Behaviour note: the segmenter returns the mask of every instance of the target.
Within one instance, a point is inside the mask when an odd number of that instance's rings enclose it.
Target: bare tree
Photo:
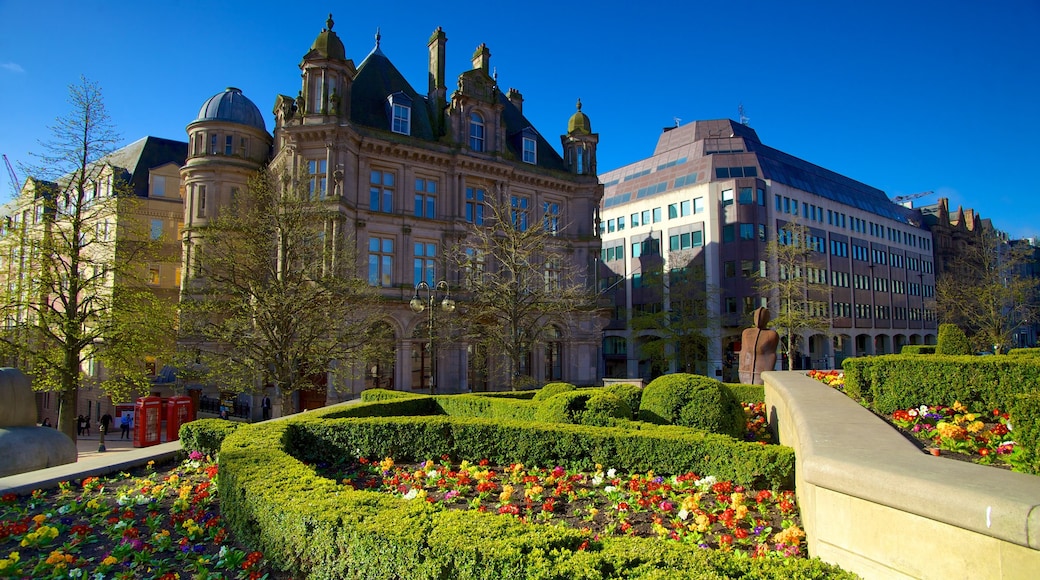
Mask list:
[[[320,200],[311,200],[306,191],[281,174],[267,168],[255,175],[244,192],[207,224],[189,233],[201,243],[182,300],[182,330],[180,343],[182,355],[199,376],[221,384],[227,391],[250,392],[269,384],[281,390],[283,410],[293,409],[292,396],[296,391],[323,388],[329,371],[352,372],[393,345],[371,339],[385,334],[370,332],[378,318],[375,293],[359,275],[353,241],[342,234],[343,220]]]
[[[463,291],[461,325],[475,352],[499,354],[508,362],[508,385],[514,390],[519,382],[534,381],[530,377],[522,378],[523,363],[534,345],[545,340],[549,322],[593,310],[594,296],[582,269],[573,264],[567,240],[555,234],[560,229],[553,216],[528,215],[523,208],[514,207],[500,193],[489,195],[484,205],[483,223],[471,224],[460,244],[451,250],[450,259],[461,274]]]
[[[1006,348],[1013,343],[1013,336],[1020,326],[1035,318],[1037,309],[1038,279],[1023,273],[1032,259],[1034,249],[1026,243],[1009,244],[993,230],[985,230],[977,238],[961,247],[956,255],[948,262],[946,271],[938,274],[935,303],[940,322],[955,324],[965,331],[977,351]]]
[[[769,326],[778,331],[787,350],[788,370],[797,351],[800,334],[810,330],[825,332],[831,327],[826,298],[826,280],[821,278],[823,272],[822,253],[825,249],[822,238],[813,237],[811,229],[792,220],[778,230],[776,238],[769,241],[766,246],[769,267],[773,268],[773,274],[756,276],[756,285],[761,292],[768,297],[772,316]]]
[[[6,321],[0,340],[8,356],[27,368],[37,389],[58,391],[59,405],[58,429],[75,439],[78,397],[88,361],[102,362],[108,371],[101,387],[116,400],[148,384],[142,354],[160,355],[172,350],[171,331],[175,320],[174,305],[148,290],[142,264],[157,259],[157,244],[151,242],[134,216],[137,203],[120,170],[107,163],[105,156],[113,151],[120,138],[110,122],[99,85],[82,77],[79,84],[69,86],[69,114],[59,117],[35,162],[20,197],[16,200],[2,239],[4,264],[0,312]]]

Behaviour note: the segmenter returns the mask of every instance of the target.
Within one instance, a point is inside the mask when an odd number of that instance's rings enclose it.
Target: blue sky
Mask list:
[[[1040,0],[1010,0],[994,3],[957,0],[854,3],[829,1],[615,2],[564,3],[539,0],[508,4],[522,9],[510,14],[499,3],[359,2],[169,1],[165,2],[0,0],[0,149],[15,165],[32,161],[55,118],[67,112],[67,87],[83,75],[101,85],[113,121],[127,143],[147,135],[186,140],[185,128],[205,100],[228,86],[237,86],[258,105],[271,130],[276,94],[295,95],[300,88],[299,63],[331,11],[348,56],[358,65],[371,50],[379,26],[382,50],[419,92],[426,92],[427,40],[438,25],[446,30],[449,92],[480,42],[488,43],[502,89],[514,87],[525,96],[524,113],[556,148],[579,96],[600,138],[599,165],[604,172],[649,156],[663,127],[702,119],[737,118],[740,103],[764,143],[897,196],[932,190],[921,204],[948,196],[952,206],[972,207],[1014,237],[1040,236],[1040,185],[1020,173],[1037,166],[1040,92]],[[0,173],[0,199],[11,194],[6,170]]]

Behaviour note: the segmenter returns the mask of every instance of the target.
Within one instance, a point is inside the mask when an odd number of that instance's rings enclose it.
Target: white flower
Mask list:
[[[218,559],[222,559],[226,556],[228,549],[227,545],[222,545],[218,553]]]
[[[604,480],[602,476],[598,474],[592,478],[591,483],[594,486],[599,486]]]
[[[609,485],[604,488],[604,492],[609,493],[616,491],[617,487],[610,485]]]
[[[410,500],[416,498],[418,494],[418,490],[415,488],[411,488],[405,495],[404,493],[403,499]]]
[[[125,506],[133,501],[132,500],[129,496],[125,495],[120,495],[117,499],[117,504],[121,506]]]
[[[689,512],[684,508],[677,513],[677,514],[680,519],[684,521],[688,518],[689,514]]]
[[[72,508],[72,506],[68,504],[60,506],[57,512],[62,515],[63,515],[69,512]]]
[[[69,570],[68,575],[69,573],[69,577],[73,578],[77,578],[82,576],[83,575],[83,571],[81,569],[77,568],[75,569]]]
[[[699,479],[696,483],[697,486],[702,489],[706,489],[709,488],[717,482],[716,476],[706,476],[706,477]]]
[[[431,470],[427,472],[427,477],[431,479],[435,479],[439,477],[439,474],[437,470]]]
[[[614,468],[609,468],[607,472],[607,477],[610,478],[614,478],[616,475],[616,469]]]

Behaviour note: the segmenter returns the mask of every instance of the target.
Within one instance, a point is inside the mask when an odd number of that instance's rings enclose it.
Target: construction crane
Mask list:
[[[14,191],[15,196],[19,194],[21,190],[21,185],[13,168],[5,153],[2,155],[9,177],[10,183]]]
[[[892,203],[901,204],[901,205],[919,198],[934,194],[934,191],[929,190],[912,194],[897,196],[891,199]]]

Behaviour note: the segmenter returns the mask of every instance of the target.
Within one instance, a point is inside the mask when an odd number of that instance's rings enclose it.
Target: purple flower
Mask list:
[[[196,553],[202,553],[206,550],[206,546],[203,544],[198,544],[193,547],[193,551]]]

